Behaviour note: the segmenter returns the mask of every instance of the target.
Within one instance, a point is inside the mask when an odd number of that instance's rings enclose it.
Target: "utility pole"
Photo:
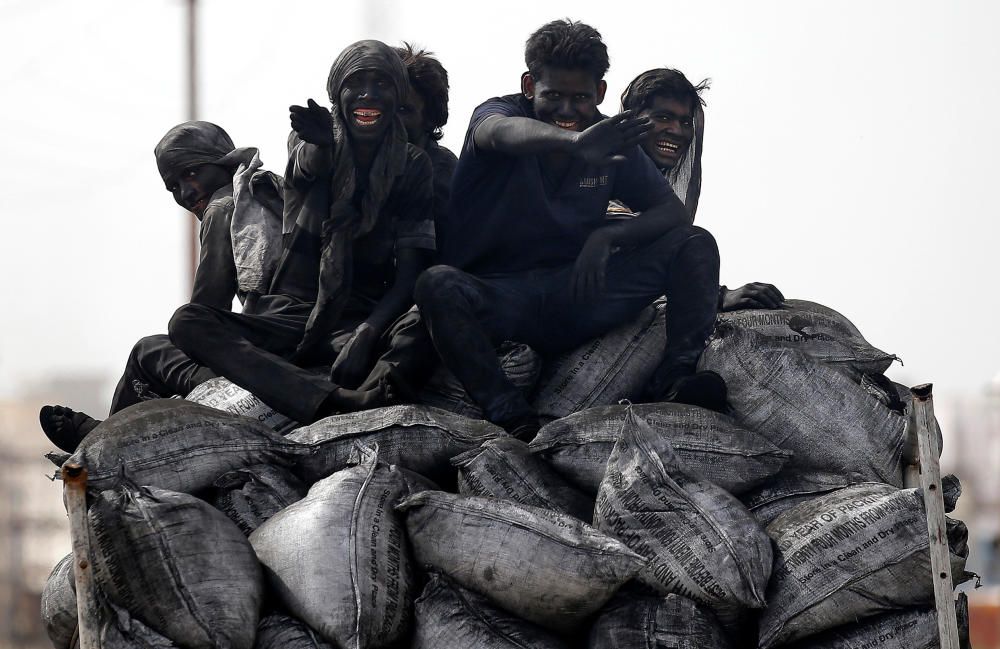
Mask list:
[[[187,49],[187,120],[197,120],[198,110],[198,101],[197,90],[198,86],[197,45],[197,13],[196,0],[186,0],[187,8],[187,27],[186,31]],[[191,219],[190,215],[186,215],[189,224],[188,245],[188,296],[192,289],[199,256],[199,222],[195,219]]]

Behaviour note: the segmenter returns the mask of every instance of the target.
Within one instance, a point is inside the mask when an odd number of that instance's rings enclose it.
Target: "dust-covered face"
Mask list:
[[[603,101],[606,90],[606,82],[596,80],[589,71],[581,69],[568,69],[544,67],[537,79],[528,73],[522,77],[522,91],[527,98],[532,100],[536,119],[571,131],[582,131],[596,122],[599,115],[597,107]]]
[[[428,135],[429,130],[425,122],[424,113],[425,104],[421,96],[411,85],[408,89],[407,97],[399,105],[398,112],[406,129],[408,142],[420,147]]]
[[[172,194],[176,203],[201,218],[213,194],[222,187],[232,182],[232,175],[226,168],[212,163],[184,168],[174,181],[166,187]]]
[[[352,137],[358,141],[377,142],[382,138],[389,128],[397,108],[399,99],[391,78],[386,74],[378,70],[361,70],[348,76],[340,88],[339,97],[339,104],[343,113],[343,118]]]
[[[694,137],[694,129],[692,107],[688,101],[656,95],[654,95],[649,106],[640,112],[640,116],[648,117],[654,126],[648,137],[641,145],[643,149],[660,169],[672,169],[686,153]]]

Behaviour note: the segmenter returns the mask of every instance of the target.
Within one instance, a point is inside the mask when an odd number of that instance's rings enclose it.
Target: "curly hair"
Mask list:
[[[538,79],[544,67],[553,67],[565,69],[583,69],[589,72],[597,82],[603,78],[609,67],[609,59],[607,49],[599,32],[592,27],[581,22],[564,19],[547,23],[533,33],[526,42],[525,55],[525,62],[531,75]]]
[[[443,137],[442,128],[448,121],[449,84],[447,71],[439,61],[434,57],[434,53],[423,49],[418,49],[404,40],[403,47],[394,48],[407,70],[410,84],[420,96],[424,103],[424,121],[431,126],[430,136],[435,140],[439,140]]]
[[[654,96],[659,96],[689,102],[692,109],[698,104],[705,105],[705,101],[701,96],[702,92],[710,87],[711,79],[703,79],[699,84],[694,85],[678,70],[666,68],[658,68],[644,72],[635,78],[627,87],[621,97],[622,110],[634,110],[639,111],[649,107]]]

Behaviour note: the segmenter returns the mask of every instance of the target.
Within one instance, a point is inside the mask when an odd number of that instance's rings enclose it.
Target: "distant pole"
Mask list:
[[[198,104],[197,89],[198,85],[197,48],[197,21],[196,0],[187,0],[187,97],[188,101],[187,112],[187,120],[197,120],[198,110]],[[189,227],[188,244],[188,295],[192,289],[199,256],[199,221],[188,216]]]

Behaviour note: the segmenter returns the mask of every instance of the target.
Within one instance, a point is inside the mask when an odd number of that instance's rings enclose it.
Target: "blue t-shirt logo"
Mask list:
[[[582,177],[579,182],[579,188],[593,188],[607,186],[609,181],[609,175],[600,175],[602,176],[588,177]]]

